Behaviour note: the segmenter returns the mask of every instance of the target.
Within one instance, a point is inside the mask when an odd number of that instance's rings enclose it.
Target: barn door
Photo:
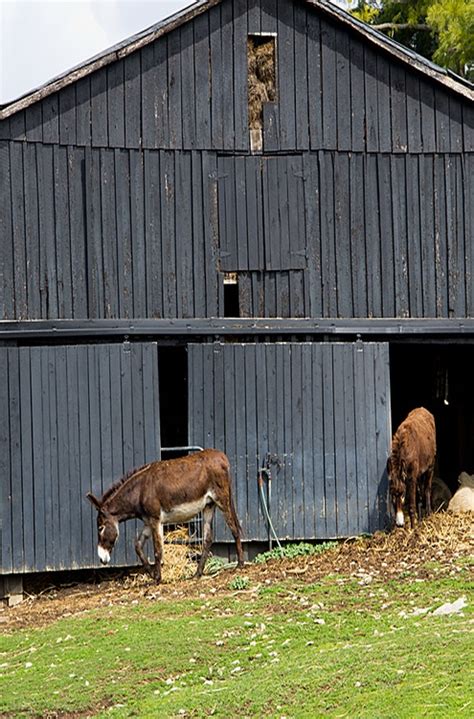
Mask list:
[[[220,266],[223,271],[271,270],[293,270],[306,268],[306,222],[304,188],[303,159],[301,155],[267,157],[257,156],[223,156],[218,158],[218,181]]]
[[[259,502],[257,478],[259,468],[269,461],[272,474],[272,520],[279,537],[287,539],[345,537],[375,530],[384,524],[386,507],[385,465],[390,438],[390,410],[388,345],[384,343],[263,343],[259,344],[193,344],[189,346],[189,443],[224,449],[232,463],[238,510],[247,539],[264,540],[269,536]],[[230,535],[218,522],[216,536],[221,540],[230,539]]]
[[[84,495],[90,490],[99,495],[127,470],[157,457],[160,451],[157,343],[0,348],[0,357],[3,370],[0,382],[1,407],[10,408],[0,419],[0,481],[2,485],[2,573],[82,568],[97,566],[95,513]],[[130,521],[121,526],[121,535],[113,554],[115,565],[128,565],[137,563],[133,546],[134,526]]]

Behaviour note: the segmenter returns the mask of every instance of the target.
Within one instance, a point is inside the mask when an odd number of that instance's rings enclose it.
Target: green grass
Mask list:
[[[183,600],[142,598],[139,603],[104,607],[36,629],[3,634],[0,640],[0,717],[46,716],[53,711],[76,712],[89,710],[96,717],[303,717],[391,718],[436,717],[469,717],[473,715],[471,662],[473,617],[467,569],[461,570],[456,577],[435,580],[361,584],[351,578],[329,577],[317,585],[306,585],[294,580],[267,586],[254,586],[225,596],[206,593],[203,599]],[[443,617],[417,616],[416,608],[435,607],[466,594],[469,604],[462,614]],[[213,584],[208,581],[203,584],[203,592]]]

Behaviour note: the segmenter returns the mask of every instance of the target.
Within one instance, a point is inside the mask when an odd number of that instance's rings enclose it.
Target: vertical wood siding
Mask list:
[[[0,137],[68,145],[159,149],[198,149],[245,152],[249,148],[247,118],[247,34],[262,32],[277,34],[277,103],[265,106],[264,141],[265,151],[306,150],[327,150],[381,152],[447,152],[472,151],[472,109],[468,100],[463,100],[385,54],[346,29],[325,19],[316,9],[296,3],[244,0],[226,0],[128,57],[121,59],[0,123]]]
[[[7,199],[2,216],[0,307],[2,319],[174,317],[208,317],[223,314],[220,270],[238,271],[241,316],[372,317],[466,317],[474,315],[472,284],[472,158],[457,154],[399,155],[325,152],[278,157],[216,157],[213,153],[84,148],[1,142],[0,193]]]
[[[98,496],[128,470],[158,457],[160,450],[157,343],[127,345],[68,346],[0,348],[3,372],[0,384],[0,399],[3,407],[10,406],[9,416],[4,412],[0,421],[0,457],[2,501],[1,528],[1,572],[6,573],[81,568],[97,566],[95,512],[84,496],[90,489]],[[114,553],[114,564],[129,565],[136,562],[133,544],[136,523],[128,523],[121,526],[121,535]]]
[[[0,220],[2,224],[0,301],[1,319],[71,318],[192,317],[216,316],[218,291],[215,197],[214,186],[216,181],[215,158],[206,153],[63,147],[1,142],[0,195],[9,199]]]
[[[231,461],[238,513],[247,540],[265,540],[269,536],[258,498],[257,475],[269,453],[278,463],[272,463],[272,517],[278,536],[283,539],[343,537],[375,530],[383,526],[386,518],[386,499],[385,464],[390,442],[390,410],[388,344],[263,343],[259,344],[193,344],[189,346],[189,441],[204,446],[224,448]],[[228,541],[231,535],[219,519],[215,534],[220,541]]]

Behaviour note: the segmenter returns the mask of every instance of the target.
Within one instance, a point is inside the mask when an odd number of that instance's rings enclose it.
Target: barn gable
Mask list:
[[[440,152],[472,149],[472,107],[473,87],[374,31],[327,2],[216,0],[200,3],[104,53],[18,101],[0,109],[0,137],[79,146],[247,151],[250,143],[247,125],[247,37],[261,33],[276,37],[276,61],[278,77],[278,99],[265,108],[265,151],[332,149],[377,152]]]

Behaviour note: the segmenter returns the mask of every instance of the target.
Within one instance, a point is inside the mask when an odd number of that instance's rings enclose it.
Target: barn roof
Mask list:
[[[199,0],[165,19],[107,49],[91,58],[57,76],[41,86],[8,103],[0,105],[0,120],[6,118],[101,68],[138,50],[185,23],[214,6],[220,4],[223,0]],[[442,68],[359,20],[328,0],[303,0],[309,5],[313,6],[335,21],[362,36],[369,42],[388,53],[393,57],[415,69],[468,99],[474,100],[474,84],[446,69]]]

